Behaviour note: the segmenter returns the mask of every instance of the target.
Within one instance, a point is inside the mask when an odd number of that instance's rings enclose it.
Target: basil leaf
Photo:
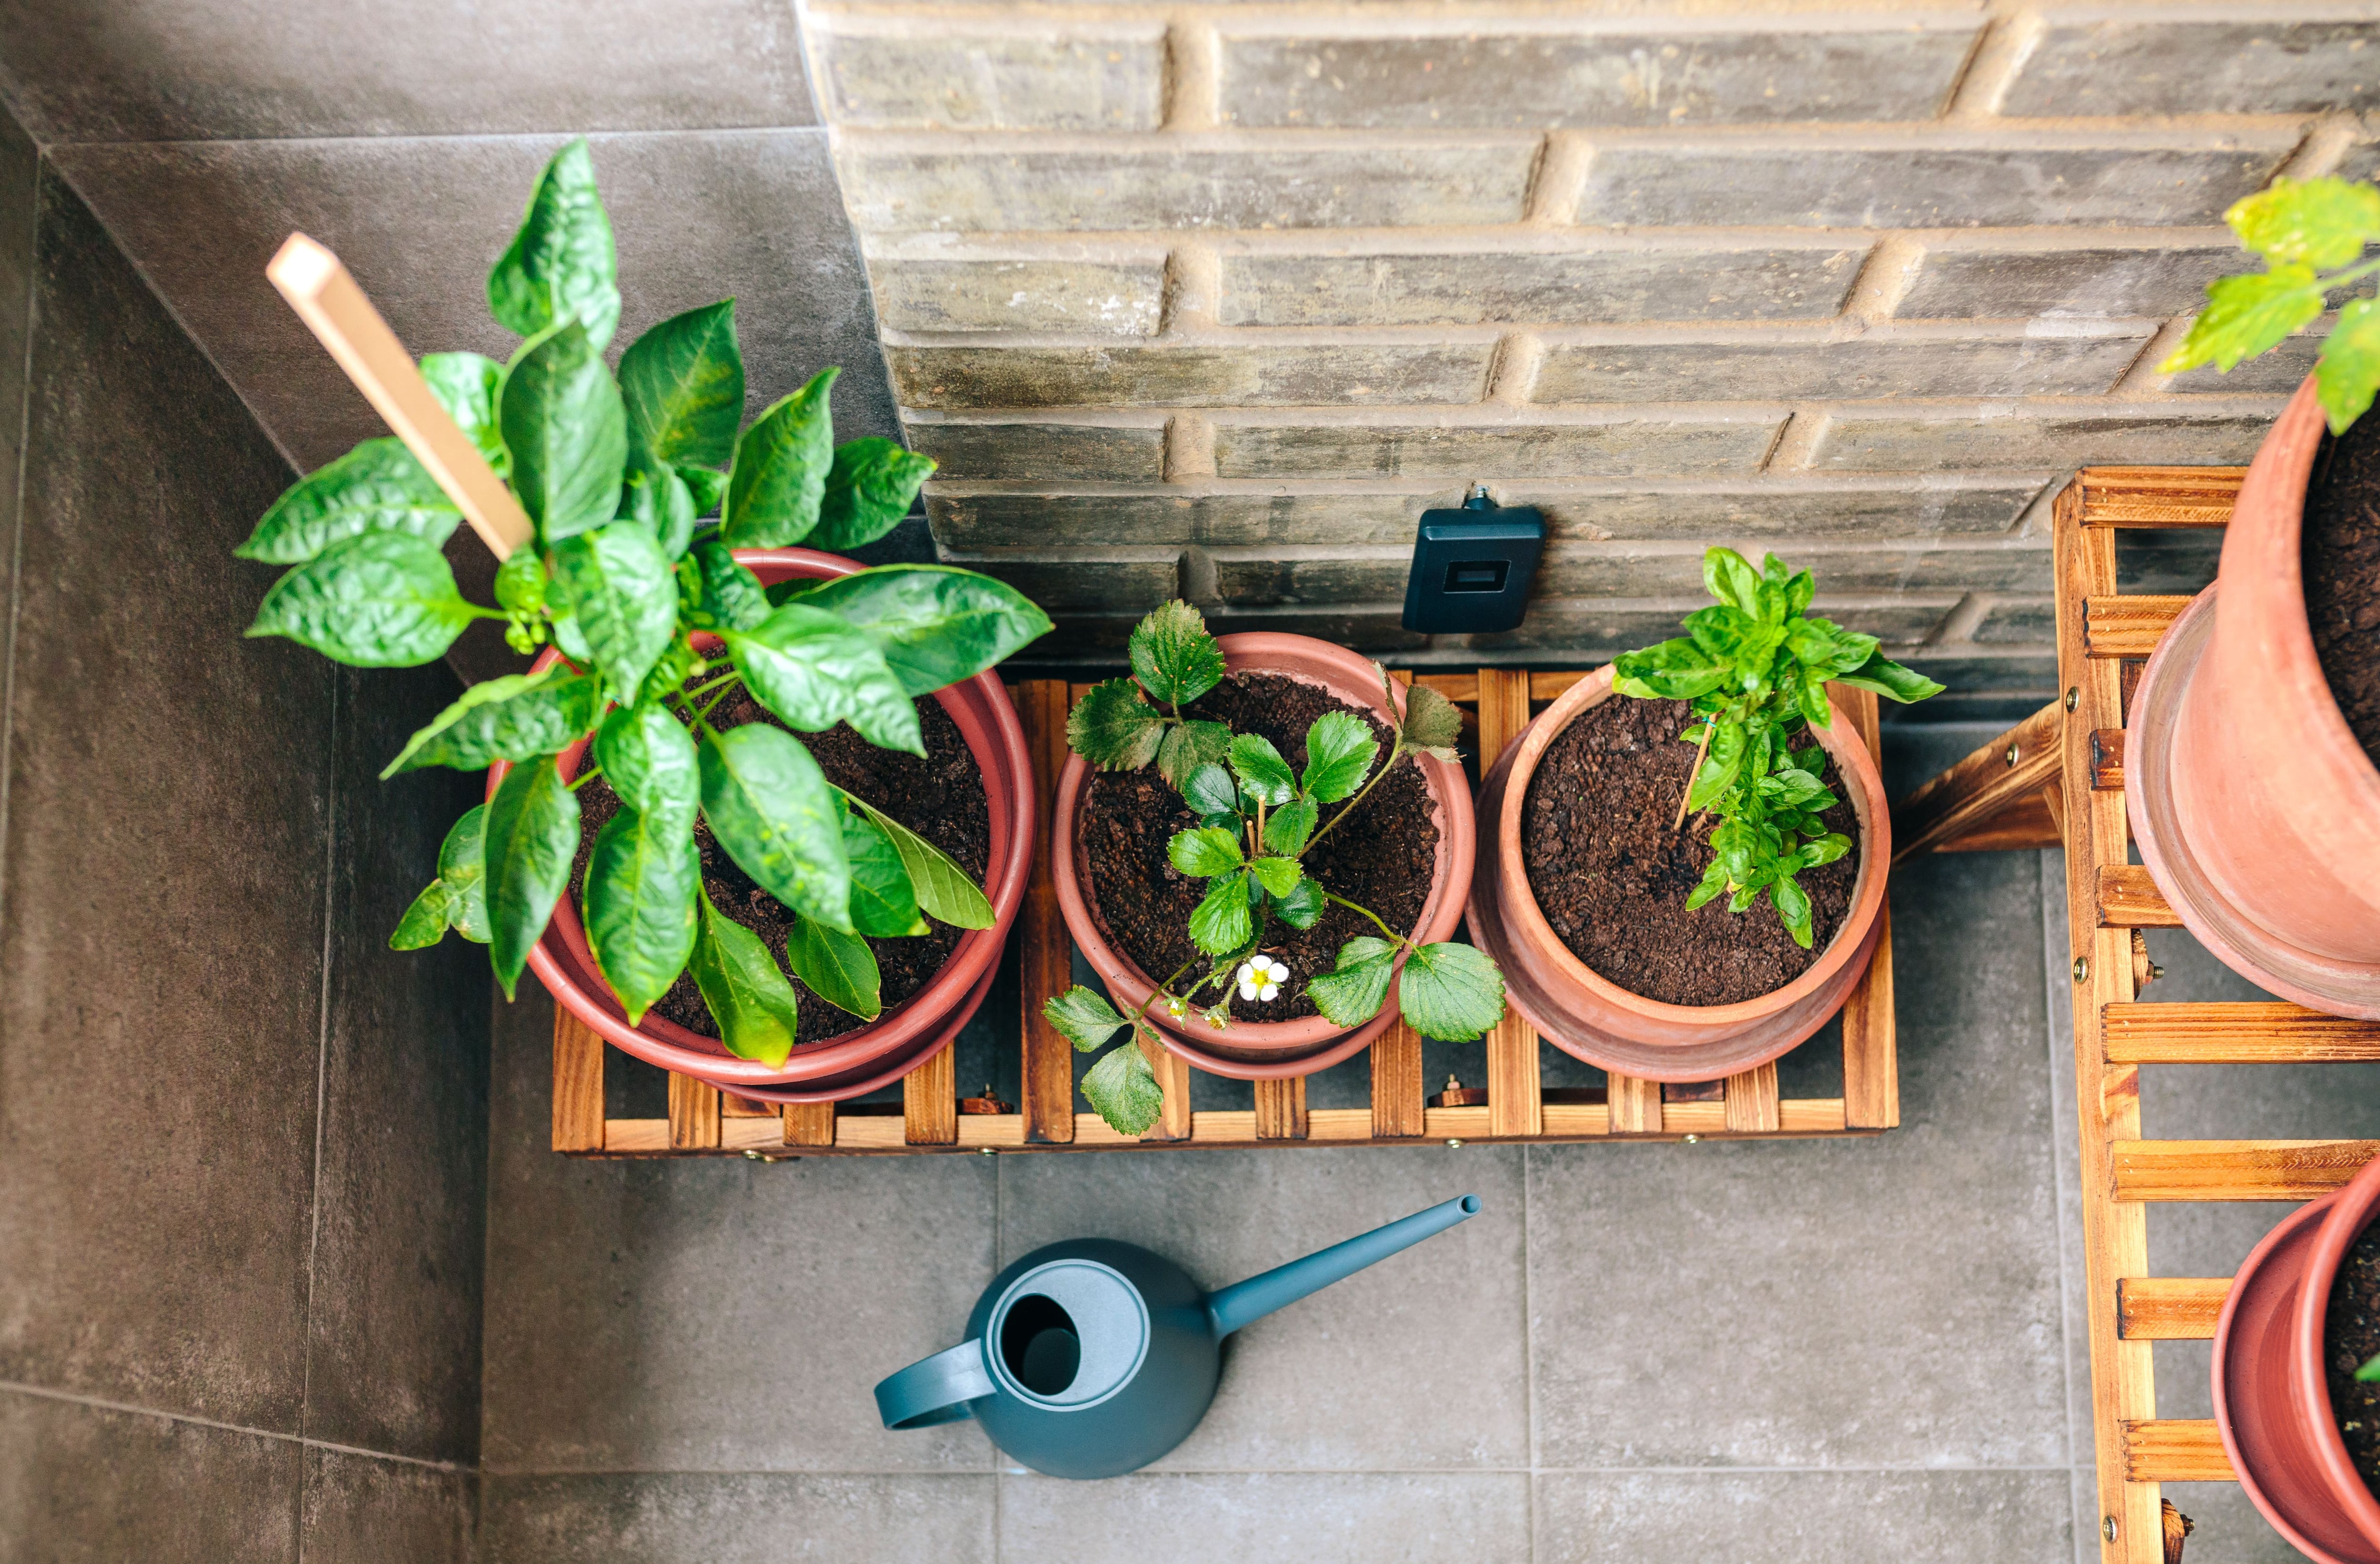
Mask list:
[[[1220,681],[1226,670],[1224,657],[1197,609],[1178,600],[1158,607],[1141,621],[1128,638],[1128,656],[1135,677],[1158,699],[1178,707],[1208,693]]]
[[[1175,869],[1191,878],[1208,879],[1239,868],[1245,860],[1239,843],[1231,831],[1216,827],[1198,827],[1176,832],[1168,843],[1168,858]]]
[[[1095,685],[1068,714],[1068,743],[1073,751],[1099,769],[1112,770],[1138,770],[1157,756],[1168,725],[1161,714],[1147,704],[1134,680],[1119,678]]]
[[[1227,758],[1232,733],[1225,723],[1205,721],[1187,721],[1169,725],[1159,747],[1156,762],[1160,775],[1181,791],[1188,775]]]
[[[869,635],[909,695],[925,695],[983,672],[1052,628],[1048,616],[1011,586],[972,572],[945,566],[896,565],[877,567],[816,584],[802,594],[803,602],[836,612]]]
[[[625,418],[618,388],[588,330],[575,320],[527,344],[505,378],[499,403],[498,418],[510,463],[510,482],[545,545],[604,526],[617,515],[627,447]]]
[[[1281,897],[1290,894],[1304,879],[1302,867],[1295,858],[1278,856],[1265,856],[1255,859],[1250,866],[1251,872],[1257,883],[1271,896]]]
[[[794,974],[818,999],[846,1012],[872,1021],[880,1013],[880,975],[874,956],[865,940],[853,934],[838,931],[806,918],[797,918],[788,931],[785,958]]]
[[[1223,766],[1210,763],[1200,766],[1189,774],[1179,789],[1192,812],[1203,817],[1236,813],[1239,801],[1237,788],[1230,773]]]
[[[1336,802],[1353,794],[1369,773],[1380,746],[1368,723],[1353,713],[1342,710],[1326,712],[1310,726],[1305,736],[1307,759],[1301,780],[1301,792],[1320,803]]]
[[[553,584],[561,601],[568,607],[591,658],[622,704],[633,703],[645,678],[672,642],[676,628],[677,599],[674,576],[651,531],[637,521],[627,519],[564,540],[550,552]]]
[[[841,823],[851,882],[850,909],[856,933],[873,938],[918,936],[929,932],[920,915],[916,891],[900,854],[889,834],[862,814],[845,813]]]
[[[616,708],[602,720],[592,746],[593,757],[612,790],[627,806],[650,818],[692,819],[700,795],[695,743],[683,723],[658,703],[646,703]]]
[[[521,226],[488,277],[488,298],[492,316],[508,329],[527,337],[575,316],[599,351],[615,331],[620,307],[613,232],[600,198],[588,143],[581,138],[564,146],[547,164],[529,198]]]
[[[1775,879],[1767,887],[1771,902],[1787,931],[1802,949],[1810,949],[1813,943],[1812,909],[1808,896],[1789,875]]]
[[[395,530],[442,547],[462,520],[456,506],[396,437],[384,437],[367,441],[293,485],[264,515],[248,540],[234,551],[236,557],[274,564],[298,564],[313,558],[332,544],[366,532]]]
[[[1689,895],[1685,904],[1688,911],[1697,909],[1728,888],[1729,879],[1724,862],[1715,860],[1706,870],[1702,879]]]
[[[1248,893],[1249,882],[1244,874],[1235,872],[1215,879],[1207,894],[1188,919],[1188,931],[1195,945],[1208,955],[1220,955],[1235,951],[1249,940],[1253,926]]]
[[[529,952],[542,935],[566,883],[579,840],[579,807],[576,796],[560,777],[551,755],[516,764],[504,776],[486,815],[486,896],[491,926],[492,963],[508,1000],[512,997]]]
[[[698,883],[698,934],[689,963],[696,983],[718,1027],[723,1046],[735,1057],[759,1061],[771,1068],[781,1067],[797,1042],[798,1030],[797,1000],[790,983],[759,937],[722,915]]]
[[[460,351],[425,355],[419,361],[419,372],[440,404],[501,478],[507,474],[508,459],[498,426],[499,394],[504,378],[504,368],[483,355]]]
[[[1269,741],[1257,734],[1242,734],[1234,736],[1229,748],[1229,765],[1249,798],[1270,805],[1286,804],[1296,793],[1295,780],[1287,763]]]
[[[1394,960],[1397,947],[1387,940],[1367,936],[1350,940],[1341,948],[1334,971],[1309,977],[1305,993],[1323,1015],[1341,1027],[1356,1027],[1376,1017],[1385,1001],[1390,982],[1395,974]]]
[[[630,426],[647,452],[667,464],[713,467],[731,460],[745,404],[746,379],[735,333],[733,298],[673,316],[648,330],[623,354],[618,379]]]
[[[908,874],[918,906],[928,915],[945,924],[961,928],[990,928],[998,922],[995,910],[982,890],[941,849],[864,800],[844,794],[845,801],[864,813],[892,841]]]
[[[1719,721],[1702,764],[1693,779],[1686,805],[1691,811],[1706,808],[1724,793],[1742,769],[1747,740],[1746,725],[1739,721]]]
[[[1705,553],[1704,579],[1706,589],[1712,597],[1748,614],[1756,616],[1759,612],[1758,599],[1759,575],[1738,552],[1723,547],[1711,547]]]
[[[844,721],[875,746],[925,756],[921,729],[914,703],[868,637],[835,614],[797,601],[776,610],[768,619],[746,631],[722,628],[721,635],[756,699],[790,725],[802,731],[820,732]]]
[[[842,806],[808,752],[793,736],[765,722],[752,722],[711,734],[698,748],[704,813],[717,840],[740,867],[791,912],[848,933],[850,883],[841,829]]]
[[[1641,650],[1623,654],[1614,661],[1615,683],[1621,694],[1641,697],[1692,699],[1718,686],[1729,672],[1724,662],[1716,661],[1696,637],[1677,637]]]
[[[1274,910],[1290,927],[1302,930],[1310,928],[1318,922],[1327,907],[1327,898],[1319,882],[1309,877],[1300,879],[1289,893],[1278,899]]]
[[[1161,1089],[1145,1055],[1135,1042],[1128,1041],[1096,1061],[1080,1081],[1080,1089],[1102,1120],[1121,1134],[1137,1135],[1146,1132],[1161,1115],[1163,1100]]]
[[[698,565],[701,582],[701,597],[690,618],[698,626],[720,629],[748,629],[768,619],[772,609],[756,576],[735,560],[726,545],[711,535],[693,544],[690,556]]]
[[[1304,850],[1318,819],[1318,806],[1310,798],[1294,800],[1282,806],[1266,820],[1262,838],[1264,846],[1272,853],[1293,857]]]
[[[379,774],[383,781],[402,771],[431,766],[481,770],[498,759],[521,760],[562,750],[593,726],[602,708],[601,682],[556,663],[537,673],[504,676],[477,684],[411,737],[400,754]]]
[[[1890,699],[1905,704],[1926,698],[1941,692],[1944,686],[1927,677],[1883,657],[1874,653],[1858,669],[1838,675],[1839,681],[1861,688],[1869,689]]]
[[[1400,1007],[1406,1023],[1424,1037],[1441,1041],[1467,1041],[1475,1038],[1500,1022],[1505,1009],[1503,980],[1493,961],[1468,944],[1443,942],[1418,946],[1405,964],[1400,988]]]
[[[648,815],[625,806],[601,830],[591,849],[584,892],[585,935],[599,969],[625,1011],[631,1025],[639,1023],[648,1008],[670,989],[691,954],[697,933],[696,891],[701,881],[701,865],[689,814]]]
[[[905,450],[898,443],[880,437],[868,437],[845,443],[835,450],[823,491],[818,523],[807,540],[808,546],[832,551],[854,549],[880,540],[907,515],[924,481],[937,468],[934,459]]]
[[[488,806],[482,804],[464,813],[451,828],[442,843],[439,858],[440,880],[450,890],[449,922],[468,941],[486,945],[492,939],[486,895],[485,834]]]
[[[830,367],[801,389],[771,405],[736,441],[722,513],[722,540],[735,548],[777,548],[800,543],[815,527],[833,454],[829,393],[839,370]]]
[[[449,927],[452,893],[443,879],[434,879],[408,906],[388,942],[391,950],[408,951],[430,947],[441,943]]]
[[[374,531],[346,538],[286,573],[268,590],[247,637],[283,636],[340,662],[363,667],[415,666],[441,657],[477,614],[457,592],[451,570],[437,544],[406,532]]]
[[[1088,1052],[1096,1049],[1129,1021],[1101,994],[1083,985],[1075,985],[1063,993],[1050,998],[1041,1008],[1044,1019],[1072,1042],[1077,1051]]]

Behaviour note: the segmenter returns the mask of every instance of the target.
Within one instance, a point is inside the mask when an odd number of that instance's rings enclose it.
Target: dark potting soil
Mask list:
[[[1209,882],[1185,877],[1170,864],[1166,847],[1174,834],[1199,822],[1152,766],[1138,771],[1095,773],[1079,818],[1079,839],[1096,909],[1114,948],[1155,981],[1195,961],[1184,986],[1212,968],[1188,937],[1187,923]],[[1361,800],[1359,813],[1307,851],[1304,867],[1330,891],[1371,910],[1390,927],[1411,936],[1419,921],[1434,871],[1439,835],[1428,789],[1416,766],[1404,759]],[[1304,734],[1317,718],[1332,709],[1354,710],[1370,724],[1385,757],[1393,735],[1371,712],[1349,705],[1318,687],[1278,674],[1233,674],[1184,710],[1187,716],[1226,722],[1233,732],[1269,739],[1294,770],[1305,766]],[[1334,968],[1340,948],[1353,938],[1379,932],[1357,915],[1332,903],[1311,929],[1298,931],[1275,919],[1266,951],[1288,965],[1293,976],[1271,1002],[1254,1003],[1232,997],[1232,1015],[1239,1020],[1274,1024],[1318,1013],[1305,993],[1309,976]],[[1318,836],[1350,805],[1325,806]],[[1214,1002],[1216,989],[1200,994],[1201,1006]]]
[[[2355,736],[2376,765],[2380,765],[2380,412],[2362,417],[2343,437],[2325,435],[2313,468],[2301,532],[2301,567],[2307,611],[2319,661],[2330,689]]]
[[[2380,1494],[2380,1384],[2360,1383],[2353,1376],[2357,1368],[2380,1352],[2380,1223],[2366,1230],[2346,1255],[2335,1278],[2326,1310],[2324,1344],[2327,1385],[2333,1411],[2352,1461],[2369,1487]]]
[[[1684,903],[1711,862],[1708,818],[1671,830],[1695,753],[1675,738],[1693,720],[1686,702],[1613,697],[1580,715],[1547,749],[1528,787],[1522,824],[1523,854],[1537,904],[1559,938],[1589,968],[1618,986],[1658,1002],[1703,1006],[1742,1002],[1780,988],[1809,969],[1847,916],[1860,861],[1856,816],[1830,756],[1822,777],[1840,801],[1821,817],[1828,827],[1853,838],[1846,856],[1797,877],[1813,904],[1813,949],[1794,944],[1765,894],[1742,915],[1730,914],[1725,895],[1689,912]]]
[[[933,697],[917,699],[927,757],[875,747],[844,723],[818,734],[796,734],[832,782],[879,808],[947,854],[980,886],[989,867],[989,804],[978,763],[953,721]],[[699,818],[695,830],[706,889],[722,914],[759,934],[783,968],[791,915],[735,864]],[[928,935],[867,940],[879,964],[882,1009],[888,1012],[920,990],[949,960],[964,932],[929,918]],[[582,840],[573,867],[569,894],[582,903],[584,876],[596,835],[621,806],[601,776],[577,790],[582,812]],[[819,1000],[795,979],[799,1045],[821,1042],[868,1024],[860,1018]],[[719,1030],[689,971],[682,975],[651,1012],[698,1035],[716,1038]],[[709,717],[713,726],[722,729],[758,721],[784,727],[740,689]]]

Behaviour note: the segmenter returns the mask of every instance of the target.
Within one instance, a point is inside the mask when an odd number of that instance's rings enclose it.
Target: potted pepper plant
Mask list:
[[[391,937],[400,950],[435,943],[450,929],[484,943],[508,998],[528,965],[571,1012],[614,1043],[652,1062],[752,1095],[803,1101],[855,1095],[897,1076],[953,1037],[988,988],[1032,857],[1033,793],[1020,724],[990,666],[1050,628],[1046,615],[1010,587],[971,572],[908,564],[868,569],[827,552],[872,542],[905,515],[932,463],[882,439],[833,443],[827,370],[744,426],[745,381],[730,300],[652,326],[609,369],[602,353],[620,312],[612,237],[585,142],[571,142],[544,170],[488,288],[495,319],[525,338],[505,364],[468,353],[431,354],[420,367],[442,404],[521,501],[536,536],[499,567],[492,607],[464,600],[440,548],[461,520],[456,507],[398,439],[371,439],[290,488],[237,552],[289,568],[268,590],[249,635],[288,637],[351,666],[408,666],[435,660],[475,620],[499,620],[516,650],[540,653],[529,672],[477,684],[409,740],[384,774],[431,765],[489,771],[488,800],[454,824],[432,879]]]
[[[1942,687],[1880,655],[1876,638],[1808,614],[1815,583],[1770,554],[1760,570],[1729,549],[1706,552],[1705,579],[1717,601],[1685,619],[1686,635],[1625,656],[1571,688],[1526,727],[1482,779],[1481,808],[1495,835],[1478,857],[1469,901],[1470,929],[1507,970],[1514,1006],[1546,1037],[1585,1061],[1631,1076],[1670,1081],[1719,1079],[1778,1057],[1834,1014],[1872,955],[1890,853],[1888,810],[1874,760],[1826,692],[1830,680],[1912,702]]]
[[[1476,1039],[1503,1015],[1501,974],[1475,948],[1451,940],[1472,848],[1468,791],[1454,755],[1460,714],[1437,692],[1417,685],[1402,695],[1377,664],[1328,643],[1272,633],[1211,637],[1196,609],[1177,600],[1149,613],[1129,637],[1132,675],[1095,685],[1069,716],[1070,756],[1056,794],[1052,849],[1061,909],[1077,946],[1123,1008],[1082,985],[1047,1000],[1045,1017],[1086,1052],[1129,1027],[1127,1040],[1090,1067],[1084,1095],[1115,1129],[1136,1135],[1156,1120],[1160,1096],[1139,1040],[1169,1049],[1208,1071],[1251,1079],[1307,1074],[1354,1054],[1401,1016],[1420,1034],[1443,1040]]]
[[[2178,618],[2151,661],[2127,714],[2127,806],[2149,871],[2185,926],[2223,961],[2264,988],[2313,1008],[2363,1019],[2380,1018],[2380,422],[2360,421],[2380,383],[2380,302],[2368,295],[2347,299],[2310,375],[2255,454],[2226,533],[2217,579]],[[2209,285],[2209,303],[2162,370],[2174,372],[2210,363],[2225,372],[2319,319],[2335,295],[2380,271],[2363,253],[2380,236],[2380,188],[2366,182],[2283,179],[2230,208],[2226,220],[2266,269]]]

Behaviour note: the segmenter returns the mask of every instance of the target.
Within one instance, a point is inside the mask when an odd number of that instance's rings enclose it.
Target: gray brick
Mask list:
[[[1157,251],[1140,259],[1104,261],[1016,259],[951,260],[872,258],[868,262],[880,323],[890,330],[926,332],[1014,332],[1056,331],[1130,336],[1154,335],[1161,319],[1164,256]]]
[[[1227,122],[1254,126],[1460,128],[1762,124],[1801,119],[1869,121],[1930,118],[1939,112],[1977,30],[1973,20],[1945,26],[1832,30],[1636,33],[1466,33],[1408,38],[1226,36],[1221,39],[1222,115]]]
[[[1633,491],[1522,482],[1496,486],[1499,503],[1536,505],[1545,510],[1552,536],[1703,539],[1712,537],[1789,538],[2004,532],[2015,524],[2044,486],[2036,477],[1961,482],[1928,476],[1879,484],[1823,488],[1776,485],[1717,486]]]
[[[2352,180],[2371,180],[2380,176],[2380,141],[2363,141],[2351,146],[2345,154],[2335,171],[2338,176]]]
[[[1603,249],[1560,253],[1496,251],[1315,256],[1228,253],[1222,257],[1222,321],[1235,325],[1422,324],[1500,322],[1566,323],[1648,321],[1815,319],[1839,313],[1866,251],[1830,244],[1813,248]]]
[[[2015,597],[1998,599],[1989,603],[1972,632],[1972,640],[1984,643],[2048,644],[2055,641],[2056,627],[2054,597]]]
[[[1944,685],[1952,695],[1989,692],[2017,693],[2046,700],[2058,687],[2058,664],[2054,648],[2009,648],[1998,649],[1947,645],[1939,648],[1913,648],[1895,658]]]
[[[2226,138],[2182,134],[2161,145],[2135,136],[2132,144],[2090,144],[2073,137],[2025,139],[1937,135],[1858,148],[1806,146],[1790,140],[1622,143],[1597,148],[1588,171],[1578,221],[1599,225],[1772,224],[1857,227],[2009,226],[2040,224],[2212,224],[2231,202],[2259,188],[2294,144],[2294,135],[2260,132]]]
[[[1218,474],[1229,478],[1294,476],[1363,479],[1432,475],[1488,481],[1525,478],[1682,476],[1750,473],[1758,467],[1783,420],[1774,415],[1714,415],[1700,418],[1618,418],[1589,422],[1514,421],[1501,424],[1283,425],[1219,423],[1214,434]]]
[[[1469,637],[1469,646],[1483,650],[1553,648],[1578,653],[1608,654],[1645,647],[1679,634],[1682,618],[1707,600],[1683,599],[1649,602],[1609,599],[1539,597],[1530,603],[1524,623],[1514,632]],[[1853,630],[1874,635],[1896,648],[1922,641],[1960,600],[1957,597],[1840,600],[1820,597],[1813,611]]]
[[[2182,404],[2134,404],[2100,407],[1835,410],[1818,443],[1812,465],[1824,471],[1912,471],[2030,466],[2069,468],[2089,464],[2214,465],[2246,463],[2280,408],[2277,401],[2269,412],[2202,411]]]
[[[2089,394],[2108,391],[2138,356],[2151,331],[2145,326],[2118,333],[2084,335],[2032,335],[1965,340],[1875,334],[1840,342],[1663,341],[1628,344],[1565,345],[1549,347],[1533,394],[1539,403],[1881,398],[1898,396]]]
[[[2048,251],[1953,241],[1946,246],[1930,246],[1895,313],[1903,318],[2016,318],[2034,316],[2161,317],[2192,311],[2204,304],[2205,284],[2252,261],[2233,242],[2177,249],[2112,247]]]
[[[2001,112],[2013,115],[2107,115],[2208,113],[2285,114],[2367,107],[2380,101],[2380,19],[2211,21],[2109,18],[2054,23],[2046,28],[2002,101]]]
[[[2337,322],[2336,315],[2325,317],[2255,358],[2243,360],[2226,373],[2207,365],[2169,379],[2167,388],[2172,392],[2211,394],[2286,394],[2294,392],[2301,382],[2313,370],[2324,341]],[[2253,270],[2253,265],[2236,269]]]
[[[940,551],[945,562],[986,574],[1011,584],[1050,612],[1072,609],[1142,612],[1178,596],[1182,590],[1179,551],[1110,547],[1093,550],[1063,549],[971,552]]]
[[[892,346],[885,350],[898,400],[914,407],[1221,406],[1469,404],[1482,399],[1494,343],[1359,345],[1063,347]]]
[[[1537,147],[1519,139],[1372,147],[1296,145],[1221,150],[1156,145],[1087,152],[1043,149],[1019,142],[1012,150],[912,151],[846,140],[837,152],[848,207],[856,226],[871,232],[917,231],[1122,230],[1486,224],[1520,219]]]
[[[1156,25],[1055,32],[1010,24],[995,31],[953,30],[945,21],[932,21],[896,34],[812,26],[812,47],[823,73],[829,119],[843,126],[1062,130],[1152,130],[1162,121],[1164,85],[1164,31]]]
[[[1373,654],[1420,649],[1430,645],[1430,637],[1402,628],[1402,587],[1395,600],[1358,604],[1243,608],[1226,604],[1202,604],[1205,619],[1212,633],[1270,632],[1305,635]],[[1111,672],[1144,610],[1120,613],[1053,612],[1056,633],[1028,649],[1019,661],[1038,664],[1048,659],[1092,659]]]
[[[1047,543],[1249,546],[1275,543],[1380,543],[1412,539],[1422,509],[1459,504],[1463,491],[1460,484],[1427,493],[1207,493],[1181,491],[1174,487],[1099,493],[990,491],[929,494],[928,505],[935,538],[946,547],[976,549]]]
[[[1086,423],[1010,422],[947,422],[911,418],[906,429],[911,446],[940,463],[940,477],[951,479],[1022,479],[1088,481],[1154,481],[1162,477],[1164,434],[1161,428]]]

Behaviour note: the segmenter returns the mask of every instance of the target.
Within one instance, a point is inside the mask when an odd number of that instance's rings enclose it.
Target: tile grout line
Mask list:
[[[1530,1281],[1534,1255],[1531,1194],[1534,1146],[1522,1146],[1521,1190],[1522,1245],[1521,1267],[1522,1341],[1524,1355],[1523,1387],[1526,1466],[1524,1510],[1527,1558],[1534,1562],[1537,1555],[1536,1499],[1540,1449],[1538,1433]]]
[[[220,1420],[12,1380],[0,1380],[0,1391],[96,1410],[257,1437],[312,1449],[356,1456],[441,1472],[477,1473],[479,1469],[459,1463],[431,1460]]]
[[[339,782],[338,750],[341,711],[346,693],[347,674],[335,670],[330,683],[330,711],[326,735],[323,865],[325,875],[318,1024],[316,1123],[310,1172],[305,1304],[301,1318],[300,1358],[300,1397],[298,1412],[298,1437],[303,1444],[310,1405],[314,1303],[321,1220],[323,1147],[326,1134],[328,1049],[332,1011],[332,964],[336,925]],[[304,1524],[305,1461],[299,1461],[297,1477],[296,1512],[298,1532],[294,1564],[304,1564]]]
[[[2066,1463],[1916,1463],[1853,1465],[1559,1466],[1474,1465],[1427,1467],[1145,1467],[1125,1475],[1136,1478],[1194,1478],[1228,1476],[1330,1477],[1421,1476],[1455,1478],[1531,1474],[1611,1475],[1667,1474],[1721,1478],[1747,1474],[1837,1475],[1912,1474],[2068,1473],[2075,1469]],[[818,1467],[538,1468],[468,1467],[358,1449],[352,1452],[445,1470],[468,1471],[494,1479],[703,1476],[844,1477],[954,1480],[983,1474],[973,1468],[865,1469]],[[1032,1477],[1029,1468],[996,1464],[996,1474]],[[308,1440],[309,1447],[343,1450],[349,1448]],[[170,1419],[176,1415],[126,1408]]]
[[[21,600],[26,473],[30,464],[34,351],[39,327],[37,317],[42,233],[41,210],[42,170],[47,162],[46,153],[36,144],[33,177],[27,194],[29,231],[27,249],[28,273],[25,292],[25,331],[16,471],[10,483],[15,496],[7,542],[8,568],[5,629],[0,627],[0,929],[5,929],[6,877],[5,871],[13,758],[15,659]]]

